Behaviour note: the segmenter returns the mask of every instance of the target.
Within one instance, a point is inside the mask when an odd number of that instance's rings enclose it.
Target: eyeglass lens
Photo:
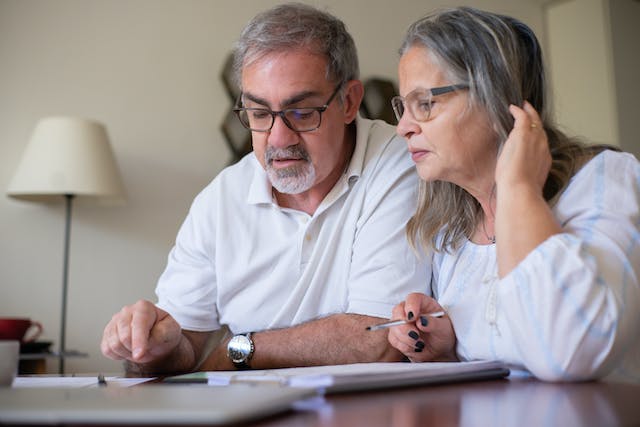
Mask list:
[[[404,114],[406,106],[408,108],[411,115],[418,121],[428,121],[431,111],[432,95],[430,91],[412,92],[405,98],[398,96],[394,97],[391,102],[396,118],[399,122]]]
[[[321,124],[322,114],[337,95],[344,83],[339,83],[326,102],[322,107],[295,108],[287,109],[280,111],[272,111],[266,108],[233,108],[244,127],[253,131],[266,132],[271,129],[275,121],[276,116],[279,116],[288,127],[294,131],[299,132],[313,131],[319,128]]]
[[[415,120],[423,122],[429,119],[432,108],[432,100],[433,96],[440,95],[458,90],[468,89],[468,85],[464,84],[452,85],[428,89],[418,89],[410,93],[404,98],[400,96],[396,96],[390,100],[397,120],[400,121],[405,111],[405,106]]]
[[[287,126],[296,131],[309,131],[319,128],[321,121],[321,112],[315,108],[307,108],[289,109],[277,112],[273,112],[267,109],[257,108],[246,108],[238,111],[238,116],[244,126],[252,130],[259,131],[266,131],[271,129],[276,115],[281,117]]]

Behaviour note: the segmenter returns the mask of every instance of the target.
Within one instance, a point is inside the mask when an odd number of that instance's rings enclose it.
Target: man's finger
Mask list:
[[[133,360],[136,361],[142,359],[148,350],[148,342],[151,331],[157,320],[156,307],[148,301],[140,301],[133,305],[133,310],[131,322],[131,352]]]
[[[132,315],[130,307],[124,307],[112,320],[114,327],[113,338],[117,340],[120,346],[127,350],[129,352],[131,352],[131,327]]]
[[[116,360],[121,360],[130,358],[130,353],[122,343],[119,337],[117,325],[117,319],[115,315],[114,317],[105,328],[101,344],[102,353],[107,357]]]

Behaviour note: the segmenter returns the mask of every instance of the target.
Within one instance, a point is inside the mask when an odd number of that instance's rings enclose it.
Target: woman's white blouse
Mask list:
[[[525,368],[543,380],[574,380],[610,376],[640,382],[640,163],[630,154],[605,151],[592,159],[575,175],[552,209],[564,232],[550,237],[529,254],[517,267],[501,280],[497,278],[496,245],[477,245],[468,241],[455,252],[434,254],[431,290],[434,296],[448,311],[456,333],[458,355],[462,360],[500,359],[516,367]]]

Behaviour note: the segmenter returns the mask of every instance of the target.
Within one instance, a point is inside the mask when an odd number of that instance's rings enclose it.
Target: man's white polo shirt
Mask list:
[[[234,333],[286,327],[331,314],[345,312],[388,318],[394,305],[403,300],[409,292],[425,292],[431,270],[414,256],[405,238],[405,226],[416,207],[417,175],[404,141],[395,135],[393,127],[385,123],[358,118],[356,147],[347,169],[313,215],[298,211],[279,207],[272,196],[272,188],[265,172],[252,152],[238,163],[223,170],[195,199],[168,259],[168,264],[157,285],[158,306],[167,311],[187,330],[214,330],[226,323]]]

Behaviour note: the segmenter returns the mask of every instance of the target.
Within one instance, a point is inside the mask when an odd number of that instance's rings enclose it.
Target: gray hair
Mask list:
[[[552,166],[543,190],[544,197],[548,202],[559,193],[587,157],[606,147],[587,148],[577,140],[566,136],[553,123],[550,105],[547,101],[547,86],[541,47],[533,31],[525,24],[514,18],[467,7],[442,10],[421,19],[410,26],[400,49],[401,56],[415,46],[425,48],[452,82],[469,86],[470,108],[478,108],[486,112],[496,135],[496,147],[499,152],[513,127],[514,120],[508,109],[510,104],[522,106],[525,100],[529,101],[539,114],[548,139],[552,158]],[[472,236],[477,223],[482,220],[482,210],[477,200],[463,189],[451,183],[442,181],[425,182],[420,181],[417,211],[407,225],[407,236],[415,249],[417,240],[422,246],[432,247],[439,251],[455,248],[466,238]]]
[[[542,52],[536,36],[528,26],[514,18],[467,7],[447,9],[428,16],[416,22],[409,27],[400,51],[401,55],[414,45],[426,47],[454,81],[468,84],[471,102],[486,111],[499,137],[499,143],[503,143],[513,127],[513,118],[508,110],[509,104],[522,105],[525,100],[529,101],[541,116],[545,124],[549,118],[548,106],[546,102],[546,85]]]
[[[308,5],[297,3],[288,3],[274,7],[255,16],[244,29],[234,48],[233,74],[237,84],[241,88],[241,73],[243,68],[271,53],[304,49],[327,58],[326,78],[337,83],[359,78],[359,69],[357,53],[354,41],[342,21],[330,14]]]

